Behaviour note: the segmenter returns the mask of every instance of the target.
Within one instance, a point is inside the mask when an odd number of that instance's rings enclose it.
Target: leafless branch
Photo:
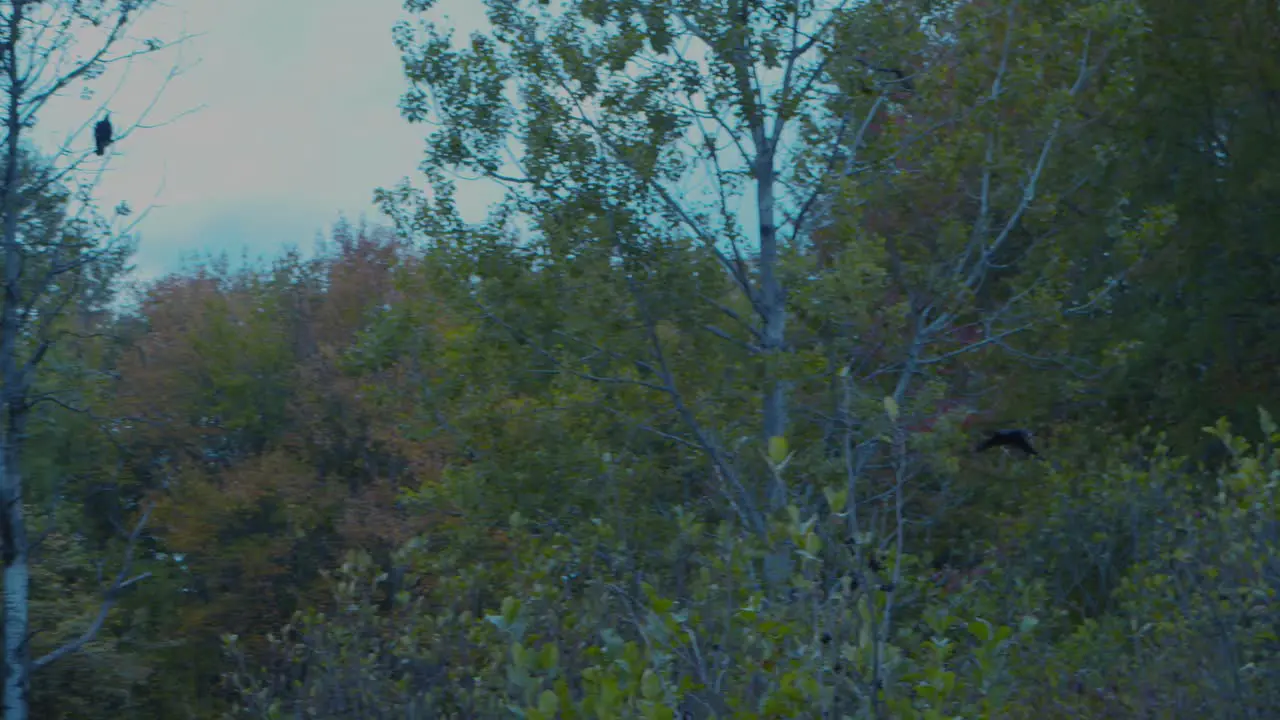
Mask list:
[[[738,509],[743,521],[761,535],[765,532],[764,518],[756,508],[754,500],[742,482],[736,469],[718,442],[714,441],[687,405],[677,386],[660,339],[657,333],[656,320],[648,310],[643,295],[633,281],[630,286],[645,320],[650,346],[656,360],[660,377],[665,384],[676,411],[697,439],[698,443],[711,459],[719,474],[728,484],[732,492],[727,494],[730,500]]]
[[[150,517],[155,504],[149,504],[140,516],[128,538],[122,567],[105,593],[97,614],[82,634],[40,658],[34,660],[32,664],[33,670],[37,670],[71,654],[78,652],[97,636],[123,591],[130,587],[151,577],[151,572],[146,572],[136,575],[130,575],[134,558],[134,553],[137,542]]]

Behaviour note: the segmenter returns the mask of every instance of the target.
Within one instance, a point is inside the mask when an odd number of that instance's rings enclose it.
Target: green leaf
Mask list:
[[[895,399],[891,396],[885,396],[883,400],[883,405],[887,415],[892,421],[896,421],[899,416],[899,406]]]
[[[972,621],[968,624],[968,631],[981,643],[986,643],[991,637],[992,629],[990,623],[983,619],[979,619]]]
[[[810,555],[816,557],[821,550],[823,545],[822,541],[817,534],[811,532],[806,535],[805,542],[805,550]]]
[[[1257,410],[1259,415],[1261,429],[1266,436],[1270,437],[1277,434],[1280,430],[1270,414],[1264,407],[1258,406]]]
[[[847,501],[848,495],[847,488],[838,490],[834,490],[830,488],[824,488],[824,495],[832,512],[838,514],[844,511]]]
[[[788,452],[788,443],[785,437],[781,436],[774,436],[769,438],[768,445],[768,452],[769,458],[773,464],[777,465],[782,463],[787,458]]]
[[[657,674],[651,669],[646,669],[642,675],[641,684],[642,694],[645,699],[652,701],[657,701],[662,695],[662,685],[661,680]]]
[[[537,706],[539,711],[549,716],[553,716],[559,709],[559,699],[555,693],[551,690],[547,689],[542,691],[539,696]]]

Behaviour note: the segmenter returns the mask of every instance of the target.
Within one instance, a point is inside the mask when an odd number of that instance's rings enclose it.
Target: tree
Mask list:
[[[109,412],[129,419],[113,435],[125,476],[155,496],[150,548],[182,559],[181,571],[148,583],[145,591],[159,597],[130,604],[133,610],[154,612],[165,629],[160,638],[182,638],[181,645],[150,656],[150,662],[176,668],[166,678],[196,688],[166,701],[215,701],[203,679],[218,672],[216,649],[223,633],[238,634],[252,653],[263,651],[265,635],[318,597],[320,574],[349,549],[365,549],[390,573],[396,572],[390,552],[413,536],[452,522],[443,511],[410,506],[401,493],[433,487],[452,451],[448,437],[421,431],[433,408],[424,402],[436,379],[419,374],[417,360],[454,328],[449,311],[431,302],[429,289],[419,282],[417,262],[389,229],[339,223],[324,251],[310,260],[290,252],[269,265],[231,268],[222,260],[207,261],[149,284],[134,316],[116,321],[141,327],[113,367],[117,380],[110,386]]]
[[[712,468],[691,494],[717,494],[720,508],[760,535],[787,504],[817,502],[812,488],[838,483],[877,498],[919,472],[921,438],[906,432],[952,395],[986,393],[1019,364],[1068,364],[1061,328],[1095,292],[1112,265],[1074,261],[1080,246],[1099,258],[1121,242],[1142,246],[1135,232],[1087,246],[1082,224],[1062,208],[1067,200],[1103,207],[1114,198],[1089,186],[1113,161],[1092,151],[1097,124],[1123,107],[1141,15],[1127,4],[967,3],[932,9],[912,3],[744,3],[579,2],[555,11],[537,2],[490,2],[492,31],[461,48],[429,22],[417,36],[404,24],[396,31],[413,87],[402,102],[408,119],[439,121],[427,144],[436,201],[415,203],[407,191],[382,195],[405,229],[428,238],[451,267],[460,299],[474,303],[479,321],[512,334],[529,352],[534,373],[558,376],[547,406],[566,396],[600,394],[632,432],[608,432],[596,409],[597,443],[657,455],[632,439],[639,428],[686,456],[695,448]],[[485,176],[508,187],[508,201],[482,230],[462,231],[452,209],[444,168]],[[879,529],[891,536],[902,526],[890,512]],[[1013,343],[1015,337],[1051,353],[1030,354]],[[937,432],[934,452],[955,436]],[[1005,407],[1032,402],[1005,394]],[[756,412],[743,403],[749,392],[759,399]]]
[[[1151,3],[1147,11],[1152,34],[1177,39],[1171,43],[1148,45],[1138,59],[1134,109],[1114,125],[1120,162],[1110,183],[1125,189],[1130,205],[1166,205],[1178,222],[1153,258],[1137,272],[1120,276],[1124,286],[1098,324],[1098,337],[1088,342],[1113,366],[1110,409],[1127,417],[1131,431],[1148,424],[1168,428],[1177,445],[1194,442],[1213,454],[1221,448],[1199,430],[1224,413],[1236,424],[1250,422],[1259,399],[1280,397],[1275,372],[1275,344],[1279,248],[1272,230],[1279,221],[1280,159],[1272,149],[1280,115],[1280,64],[1273,50],[1280,33],[1280,16],[1272,5],[1230,1],[1205,5],[1192,2]]]
[[[106,591],[98,617],[78,636],[33,663],[29,655],[29,546],[24,505],[23,453],[30,412],[34,404],[57,397],[32,394],[43,360],[65,332],[66,311],[99,279],[119,269],[121,253],[127,250],[130,226],[119,227],[96,213],[91,202],[91,183],[69,188],[89,152],[62,148],[51,158],[38,158],[23,139],[51,98],[100,75],[105,68],[126,58],[162,50],[166,44],[151,40],[126,48],[124,40],[139,14],[152,4],[147,0],[124,0],[87,5],[72,1],[9,0],[0,5],[0,65],[3,69],[3,186],[0,190],[0,255],[4,276],[4,296],[0,312],[0,455],[0,534],[4,542],[4,673],[3,698],[5,719],[26,719],[31,671],[79,649],[95,635],[120,592],[140,578],[129,574],[130,561]],[[98,41],[88,56],[75,54],[83,36]],[[136,540],[148,513],[143,511],[130,540]]]
[[[954,500],[945,493],[979,473],[961,473],[955,418],[933,421],[940,407],[1039,411],[1075,390],[1070,383],[1009,383],[1047,365],[1083,374],[1065,330],[1100,300],[1108,275],[1139,261],[1169,223],[1156,207],[1111,213],[1115,231],[1098,239],[1093,215],[1115,208],[1118,191],[1094,186],[1112,167],[1104,126],[1127,108],[1144,17],[1131,3],[974,2],[953,4],[677,3],[580,2],[554,10],[538,2],[489,2],[493,30],[460,47],[429,23],[418,36],[402,25],[398,38],[413,87],[403,100],[406,117],[435,121],[428,143],[432,201],[405,190],[382,194],[404,231],[424,238],[458,307],[470,305],[478,326],[511,342],[486,346],[527,358],[496,382],[506,400],[479,411],[489,423],[468,428],[486,456],[456,473],[467,488],[453,496],[488,500],[486,520],[528,510],[549,533],[611,520],[619,575],[664,578],[684,601],[699,582],[693,562],[667,563],[662,539],[678,536],[681,518],[698,517],[753,536],[734,547],[763,560],[741,582],[784,606],[795,588],[851,579],[850,604],[867,603],[857,621],[789,608],[789,621],[832,626],[849,639],[871,629],[857,697],[883,713],[876,689],[889,673],[895,625],[922,610],[898,589],[923,562],[925,539]],[[507,201],[481,227],[465,228],[454,213],[446,170],[483,175],[508,187]],[[1083,221],[1066,203],[1084,205]]]
[[[473,37],[471,50],[452,50],[449,37],[428,23],[420,40],[403,24],[396,31],[414,87],[404,98],[404,114],[414,122],[434,114],[445,126],[429,140],[432,164],[475,172],[508,185],[513,210],[534,213],[552,262],[582,265],[599,256],[624,268],[624,294],[648,348],[642,361],[655,372],[654,391],[667,396],[681,416],[694,445],[702,448],[728,483],[727,491],[749,525],[763,532],[762,487],[748,487],[731,455],[691,410],[665,360],[659,328],[672,293],[653,293],[675,276],[656,272],[643,254],[665,247],[672,263],[715,264],[738,295],[726,305],[714,269],[681,288],[720,319],[698,318],[725,342],[748,348],[760,375],[757,445],[784,446],[789,432],[785,371],[788,313],[782,266],[786,248],[805,236],[814,189],[797,188],[793,207],[784,198],[797,128],[828,116],[820,100],[831,87],[827,58],[836,28],[854,5],[846,2],[754,3],[728,0],[718,3],[580,2],[557,14],[541,3],[490,2],[491,35]],[[701,195],[684,191],[708,180],[713,189]],[[522,147],[511,163],[505,157],[511,139]],[[520,103],[509,101],[506,86],[514,80]],[[784,502],[776,494],[766,504],[771,512]],[[409,6],[423,12],[434,3],[417,1]],[[838,135],[862,121],[848,117]]]

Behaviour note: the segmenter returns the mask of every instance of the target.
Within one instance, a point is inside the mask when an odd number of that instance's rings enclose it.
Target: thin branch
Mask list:
[[[991,344],[1000,344],[1003,339],[1027,330],[1031,328],[1034,324],[1028,324],[988,337],[955,350],[931,357],[918,359],[917,364],[924,366],[943,362],[958,356],[972,352]]]
[[[106,591],[97,615],[81,635],[32,662],[32,669],[37,670],[71,654],[78,652],[100,632],[111,610],[118,600],[122,591],[151,577],[151,572],[146,572],[130,577],[136,544],[155,506],[154,504],[149,504],[137,521],[127,541],[124,562],[111,585]]]

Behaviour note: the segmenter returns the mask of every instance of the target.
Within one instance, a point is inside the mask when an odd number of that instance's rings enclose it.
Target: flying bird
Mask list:
[[[995,447],[1011,447],[1016,448],[1030,455],[1039,455],[1031,444],[1030,439],[1030,433],[1021,429],[1012,429],[1010,430],[997,430],[976,448],[975,452],[982,452]]]
[[[107,147],[113,142],[113,129],[109,119],[109,113],[95,125],[94,132],[96,147],[96,155],[103,156]]]

